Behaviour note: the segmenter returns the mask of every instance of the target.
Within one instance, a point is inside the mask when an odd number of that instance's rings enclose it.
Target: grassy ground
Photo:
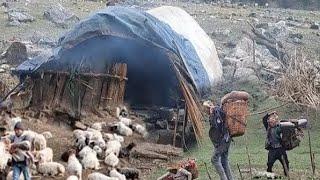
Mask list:
[[[255,115],[248,118],[248,125],[246,134],[244,136],[235,138],[230,150],[230,161],[233,172],[236,178],[240,180],[237,165],[238,164],[242,170],[249,170],[248,159],[246,152],[246,145],[247,143],[251,162],[253,168],[260,171],[266,171],[267,152],[264,148],[266,134],[261,120],[263,115],[263,114],[259,115]],[[290,163],[291,179],[311,179],[312,175],[310,160],[308,140],[308,134],[305,129],[305,137],[299,147],[293,150],[288,152],[289,159]],[[306,117],[309,114],[308,118],[311,126],[311,135],[313,152],[315,153],[315,163],[320,162],[320,135],[319,131],[320,127],[319,120],[319,115],[317,116],[316,112],[309,112],[307,115],[306,110],[298,110],[293,106],[289,106],[278,109],[281,118],[298,118],[302,116]],[[210,140],[207,136],[203,142],[203,146],[200,148],[195,148],[186,153],[186,158],[196,158],[199,166],[200,174],[199,180],[207,180],[208,178],[204,164],[206,161],[211,177],[214,179],[219,179],[218,175],[215,172],[210,160],[213,152],[213,147]],[[252,93],[255,98],[250,101],[258,104],[251,103],[251,113],[257,112],[264,109],[277,106],[281,103],[272,98],[265,99],[261,93],[257,94],[256,87],[258,86],[250,87],[250,85],[243,89],[245,89]],[[281,164],[277,161],[273,170],[279,174],[283,174]],[[165,172],[165,169],[160,169],[152,175],[149,179],[155,179]],[[250,173],[244,173],[243,175],[246,179],[250,179]],[[320,179],[319,173],[318,172],[314,179]],[[208,128],[205,130],[208,135]],[[253,112],[253,105],[255,110]]]

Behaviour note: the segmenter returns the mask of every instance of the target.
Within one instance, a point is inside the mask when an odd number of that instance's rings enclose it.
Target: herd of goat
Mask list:
[[[100,122],[95,123],[83,130],[77,129],[73,131],[73,148],[68,150],[61,155],[61,159],[68,165],[65,166],[61,163],[53,162],[53,149],[47,146],[47,139],[52,138],[52,134],[48,131],[39,133],[29,130],[25,130],[24,133],[30,137],[33,157],[33,163],[30,167],[33,176],[39,175],[46,176],[64,176],[68,180],[81,180],[83,175],[83,169],[91,169],[94,173],[89,174],[87,180],[115,180],[138,179],[140,172],[134,168],[119,168],[119,158],[126,158],[130,156],[130,151],[137,145],[132,142],[126,146],[124,145],[125,141],[124,136],[132,136],[134,132],[138,133],[145,138],[148,134],[146,128],[142,125],[135,123],[129,118],[128,118],[126,113],[119,113],[117,117],[117,121],[112,123]],[[9,169],[8,164],[11,160],[11,154],[9,153],[10,143],[6,140],[6,136],[14,133],[14,125],[21,120],[20,116],[13,118],[7,118],[6,123],[7,131],[5,136],[1,137],[0,146],[0,172],[7,172],[7,180],[12,179],[12,171],[7,170]],[[107,166],[108,172],[101,173],[97,171],[102,169],[101,163]],[[23,179],[22,174],[20,179]]]

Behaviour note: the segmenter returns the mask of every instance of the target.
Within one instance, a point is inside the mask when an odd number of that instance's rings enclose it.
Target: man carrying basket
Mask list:
[[[228,157],[231,140],[232,137],[240,136],[244,134],[246,125],[247,106],[248,102],[249,94],[245,92],[241,91],[234,91],[224,96],[221,100],[222,106],[214,106],[212,103],[206,102],[204,104],[209,110],[210,118],[210,125],[209,136],[214,146],[214,151],[212,159],[211,158],[212,163],[220,177],[221,180],[233,180],[232,174],[229,163]]]

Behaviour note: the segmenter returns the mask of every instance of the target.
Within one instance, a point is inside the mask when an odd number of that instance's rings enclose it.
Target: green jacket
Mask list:
[[[269,127],[267,131],[267,139],[270,146],[275,149],[275,148],[279,148],[282,147],[281,142],[281,127],[282,126],[278,125],[274,127]]]

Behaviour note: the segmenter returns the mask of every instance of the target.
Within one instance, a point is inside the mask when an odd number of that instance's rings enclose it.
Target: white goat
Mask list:
[[[90,153],[94,152],[95,151],[88,146],[86,146],[83,148],[82,149],[78,154],[78,156],[81,158],[85,158],[83,157]]]
[[[132,120],[128,118],[120,116],[119,118],[120,122],[124,123],[127,127],[128,126],[132,124]]]
[[[94,146],[93,149],[97,154],[97,155],[99,158],[103,157],[103,153],[104,151],[98,146]]]
[[[127,126],[122,122],[118,122],[117,126],[119,134],[123,135],[124,136],[132,136],[133,132],[132,129]]]
[[[41,134],[39,134],[36,132],[30,130],[26,130],[25,132],[24,130],[24,134],[28,136],[30,139],[30,141],[32,145],[33,149],[38,150],[42,150],[47,147],[47,142],[45,136]]]
[[[85,155],[81,161],[82,164],[84,169],[92,169],[96,170],[100,169],[100,164],[95,151],[91,151],[93,152],[90,152]]]
[[[91,128],[96,130],[101,131],[104,125],[105,127],[106,123],[104,122],[97,122],[93,124],[92,124]]]
[[[108,165],[112,167],[116,167],[118,165],[119,161],[118,157],[113,153],[110,153],[110,154],[106,156],[105,161],[104,161],[106,165]]]
[[[124,141],[124,140],[123,136],[119,135],[115,133],[114,134],[108,133],[104,133],[104,137],[109,141],[114,140],[120,141],[118,142],[123,143]]]
[[[0,161],[0,172],[3,172],[4,171],[6,167],[8,162],[12,157],[8,151],[9,145],[11,143],[7,142],[8,143],[0,141],[0,158],[1,156]]]
[[[44,136],[45,135],[40,134],[36,134],[35,138],[34,136],[33,145],[34,149],[38,151],[45,149],[47,146],[47,142]]]
[[[39,173],[44,175],[45,176],[56,176],[60,175],[63,176],[65,172],[65,168],[62,164],[55,162],[47,162],[43,163],[40,163],[37,168],[37,169]]]
[[[112,169],[109,174],[110,177],[114,177],[118,179],[119,180],[126,180],[126,176],[120,173],[115,169]]]
[[[148,136],[148,133],[146,129],[143,125],[137,124],[133,124],[135,125],[132,125],[133,130],[137,132],[137,133],[141,135],[145,138]]]
[[[50,131],[46,131],[41,133],[46,139],[49,139],[53,137],[52,133]]]
[[[77,159],[75,154],[75,150],[71,150],[69,154],[67,169],[68,174],[71,175],[76,175],[79,179],[80,180],[81,180],[82,176],[82,166],[78,159]]]
[[[116,178],[107,176],[101,173],[95,172],[88,175],[88,180],[119,180]]]
[[[114,153],[117,156],[119,156],[119,153],[121,148],[121,144],[120,142],[116,140],[112,140],[112,141],[107,142],[105,154],[107,157],[110,153]]]
[[[73,175],[71,176],[70,176],[66,179],[69,180],[78,180],[78,177]]]
[[[48,147],[44,149],[39,151],[35,151],[34,154],[36,160],[40,163],[48,162],[52,162],[53,158],[53,150],[50,148]]]

